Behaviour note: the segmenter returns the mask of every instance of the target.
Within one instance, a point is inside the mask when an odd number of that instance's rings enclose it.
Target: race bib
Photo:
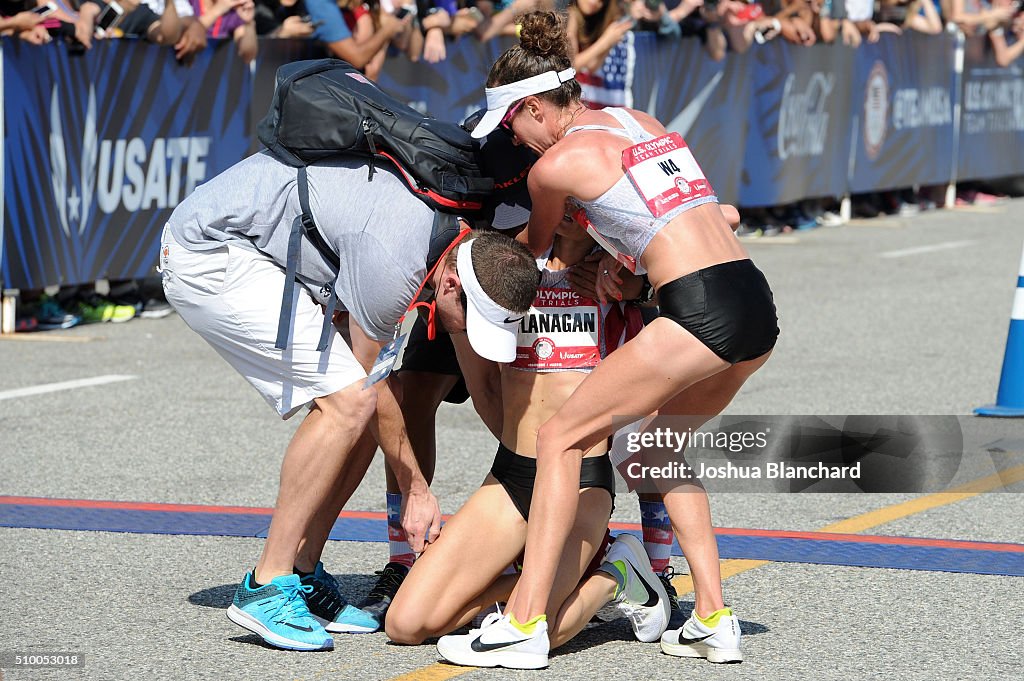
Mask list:
[[[674,209],[685,204],[715,196],[714,191],[679,133],[668,134],[633,146],[625,150],[622,156],[623,168],[653,216],[660,217]]]
[[[517,356],[512,366],[519,369],[544,370],[594,368],[600,361],[601,334],[600,311],[597,301],[583,297],[569,288],[539,288],[533,305],[521,321],[517,337]]]
[[[597,230],[587,216],[585,209],[580,208],[573,215],[573,219],[579,224],[584,227],[587,232],[601,248],[612,255],[631,272],[636,273],[637,269],[636,259],[622,250],[621,244],[606,237]]]

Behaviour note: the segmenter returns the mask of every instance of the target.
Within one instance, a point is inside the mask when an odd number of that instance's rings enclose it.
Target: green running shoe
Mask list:
[[[136,309],[129,305],[119,305],[97,296],[93,296],[87,300],[79,302],[77,311],[83,322],[88,323],[108,322],[121,323],[133,319],[136,315]]]

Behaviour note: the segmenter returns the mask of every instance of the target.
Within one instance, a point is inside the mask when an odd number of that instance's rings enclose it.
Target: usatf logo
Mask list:
[[[66,137],[59,88],[55,85],[51,93],[49,146],[51,187],[60,225],[66,236],[70,238],[73,230],[80,235],[85,233],[94,204],[104,214],[109,215],[121,210],[132,212],[143,210],[172,208],[205,179],[211,138],[206,136],[164,138],[154,137],[149,144],[141,138],[99,140],[97,129],[97,108],[95,86],[90,85],[83,127],[81,131],[80,155],[77,170],[68,164],[73,152]]]
[[[547,359],[553,356],[554,352],[554,342],[547,338],[540,338],[533,344],[533,349],[539,359]]]
[[[865,150],[869,159],[874,160],[879,156],[886,137],[889,117],[889,81],[887,71],[882,61],[876,61],[868,77],[865,92],[863,133]]]

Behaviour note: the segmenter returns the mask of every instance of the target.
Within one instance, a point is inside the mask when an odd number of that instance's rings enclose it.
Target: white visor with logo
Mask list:
[[[526,79],[492,88],[486,88],[485,93],[487,105],[487,111],[473,131],[472,136],[477,139],[484,137],[497,128],[511,106],[516,102],[528,96],[550,91],[559,88],[563,83],[573,79],[576,73],[575,69],[569,68],[562,71],[548,71]]]
[[[471,240],[459,246],[456,268],[467,300],[466,321],[466,328],[469,341],[475,352],[484,358],[496,362],[507,363],[516,359],[517,329],[524,314],[514,312],[497,304],[485,293],[475,273],[472,263],[472,247],[475,241]]]

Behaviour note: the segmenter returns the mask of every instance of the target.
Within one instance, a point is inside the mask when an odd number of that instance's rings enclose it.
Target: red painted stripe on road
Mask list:
[[[1024,545],[1020,544],[928,538],[775,530],[744,528],[715,528],[716,535],[730,535],[827,541],[840,541],[901,546],[918,546],[1018,553],[1024,553]],[[161,512],[188,512],[192,513],[273,515],[273,508],[163,503],[157,503],[8,496],[0,496],[0,504],[50,507],[83,508]],[[386,520],[386,513],[365,511],[343,511],[339,518]],[[610,529],[624,531],[641,531],[641,525],[634,523],[609,523]]]

